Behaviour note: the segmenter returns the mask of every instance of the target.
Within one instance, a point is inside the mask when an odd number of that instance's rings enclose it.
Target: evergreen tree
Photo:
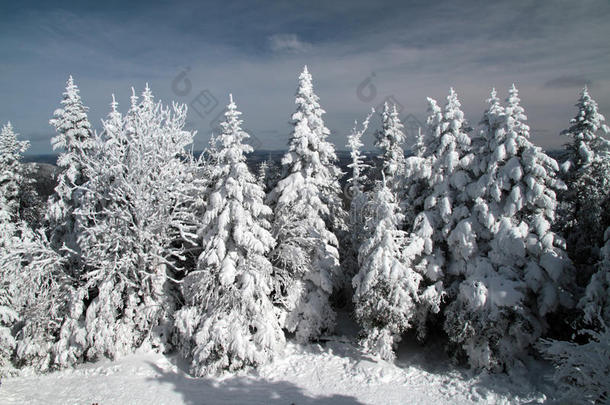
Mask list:
[[[371,166],[365,163],[365,158],[361,151],[363,145],[361,138],[368,128],[369,122],[374,110],[366,117],[359,130],[357,121],[348,137],[348,142],[347,146],[350,150],[351,163],[347,165],[352,171],[352,176],[347,180],[349,189],[349,228],[351,231],[351,245],[355,255],[355,261],[357,265],[357,258],[360,245],[365,237],[365,223],[368,218],[366,211],[368,198],[365,193],[365,188],[367,180],[365,172]]]
[[[13,278],[15,272],[5,263],[0,263],[0,362],[0,377],[10,375],[13,371],[13,366],[11,360],[16,345],[16,341],[12,331],[19,318],[14,302],[17,291]],[[11,214],[11,207],[6,200],[4,190],[0,195],[0,261],[4,262],[13,248],[16,230],[15,222],[14,218]]]
[[[3,192],[0,196],[0,376],[13,374],[18,367],[31,366],[37,371],[46,371],[50,365],[51,357],[50,348],[64,313],[66,285],[62,259],[50,246],[43,232],[36,233],[31,230],[28,224],[15,213],[15,207],[7,203]],[[15,167],[17,174],[19,169]]]
[[[306,67],[300,76],[296,99],[297,108],[292,117],[294,127],[287,152],[282,159],[283,177],[269,195],[269,203],[274,209],[272,232],[278,243],[272,254],[276,267],[275,279],[279,281],[274,293],[276,302],[282,306],[282,324],[289,332],[295,332],[299,342],[318,338],[323,331],[333,329],[335,315],[328,302],[334,287],[344,285],[345,281],[340,269],[337,233],[344,228],[344,212],[341,204],[338,177],[342,174],[334,163],[337,159],[334,148],[327,140],[329,133],[322,120],[323,113],[313,89],[311,76]]]
[[[564,252],[556,244],[556,236],[550,229],[554,220],[557,203],[555,191],[563,186],[556,176],[558,164],[529,141],[529,128],[525,123],[526,117],[520,103],[517,89],[512,86],[504,108],[500,105],[494,90],[489,101],[490,105],[483,118],[481,136],[475,139],[474,144],[477,159],[471,166],[473,179],[467,187],[471,215],[459,222],[447,239],[454,253],[452,267],[458,278],[453,282],[455,298],[446,310],[445,330],[473,367],[499,370],[516,365],[523,354],[547,328],[545,316],[557,309],[559,304],[571,305],[570,296],[565,289],[568,282],[570,265]]]
[[[381,121],[382,127],[375,135],[375,145],[380,152],[378,159],[380,178],[384,177],[391,190],[396,193],[402,191],[401,179],[404,177],[405,161],[404,151],[405,135],[403,131],[403,126],[401,122],[395,105],[391,106],[385,102],[384,108],[381,114]]]
[[[406,239],[406,233],[400,229],[403,216],[400,212],[396,199],[389,186],[382,181],[378,183],[371,196],[370,204],[374,209],[372,217],[367,220],[367,234],[371,234],[361,245],[359,255],[359,271],[353,280],[354,290],[355,316],[364,333],[363,345],[365,349],[379,355],[386,360],[394,360],[393,346],[400,340],[401,334],[411,326],[411,319],[415,316],[419,298],[419,286],[423,276],[404,264],[401,259],[401,251]]]
[[[352,160],[348,167],[352,169],[352,175],[347,181],[346,195],[348,198],[348,227],[350,231],[349,248],[349,252],[343,258],[343,268],[346,270],[345,277],[353,278],[358,270],[358,254],[360,246],[365,238],[365,225],[370,216],[366,209],[371,207],[367,204],[367,196],[365,192],[365,188],[367,180],[365,170],[371,167],[364,162],[365,158],[360,151],[363,146],[361,138],[368,128],[369,121],[374,111],[374,109],[365,119],[359,130],[357,121],[348,137],[348,142],[347,146],[350,150],[350,155]],[[352,300],[353,293],[349,284],[345,290],[345,294]]]
[[[565,237],[569,256],[581,270],[580,281],[587,280],[600,257],[599,251],[604,242],[603,237],[604,231],[610,224],[610,142],[603,136],[608,134],[608,127],[604,124],[605,118],[598,111],[597,103],[590,96],[587,88],[585,87],[577,104],[578,114],[570,121],[571,126],[561,133],[571,138],[567,146],[567,161],[564,165],[563,181],[570,186],[561,195],[561,214],[558,226]]]
[[[62,107],[54,111],[54,118],[49,121],[58,134],[51,140],[53,149],[62,149],[57,162],[60,170],[54,195],[50,199],[46,218],[49,229],[50,241],[57,250],[67,246],[70,259],[69,272],[76,274],[80,266],[77,254],[78,246],[76,240],[78,236],[74,221],[74,211],[79,208],[82,191],[79,187],[83,185],[87,180],[86,166],[95,150],[95,142],[90,123],[87,116],[87,108],[83,105],[78,89],[71,75],[67,82],[61,103]]]
[[[31,191],[21,162],[22,154],[29,146],[28,142],[18,141],[10,122],[0,131],[0,344],[0,376],[12,373],[13,367],[34,366],[37,371],[43,371],[48,368],[50,361],[49,348],[60,317],[64,297],[60,297],[63,284],[58,282],[61,278],[63,270],[61,260],[50,247],[44,235],[34,233],[27,223],[21,210],[23,201]]]
[[[10,121],[0,130],[0,193],[3,197],[3,210],[6,210],[6,215],[14,221],[19,218],[21,202],[24,187],[26,182],[25,175],[25,170],[21,161],[22,155],[29,147],[29,142],[25,141],[18,141]]]
[[[434,100],[428,99],[429,103],[427,123],[427,132],[424,139],[426,153],[408,159],[406,173],[412,188],[406,194],[416,198],[411,199],[414,220],[410,230],[409,243],[403,258],[407,266],[411,266],[425,278],[420,285],[420,303],[417,308],[416,326],[420,337],[425,336],[428,315],[440,312],[440,304],[447,293],[445,289],[450,275],[459,271],[453,266],[452,251],[447,242],[448,236],[457,223],[469,215],[465,187],[469,180],[469,167],[473,159],[470,149],[469,127],[460,108],[460,103],[455,92],[452,88],[443,111]],[[415,194],[414,190],[419,191],[419,195]]]
[[[262,181],[263,188],[266,193],[268,193],[273,190],[281,178],[282,174],[282,168],[280,162],[275,160],[269,155],[268,159],[261,163],[259,167],[259,181]]]
[[[0,259],[0,266],[3,270],[2,279],[9,283],[13,293],[10,303],[18,321],[12,327],[14,342],[13,362],[17,368],[30,367],[37,372],[48,371],[52,365],[52,346],[56,338],[62,321],[66,314],[70,280],[65,276],[65,261],[51,246],[44,232],[33,232],[25,221],[21,221],[15,231],[9,252],[2,252]]]
[[[225,113],[226,120],[221,124],[222,132],[216,139],[218,150],[206,209],[199,232],[203,246],[196,270],[187,275],[183,283],[183,292],[186,306],[176,315],[177,328],[184,341],[183,350],[191,360],[191,371],[198,376],[217,373],[223,370],[234,370],[263,363],[283,346],[284,338],[270,298],[272,286],[272,266],[266,256],[276,243],[268,230],[269,224],[266,218],[272,214],[270,208],[263,203],[264,191],[246,165],[246,155],[254,150],[243,142],[250,137],[241,127],[240,113],[230,95],[230,102]]]
[[[414,142],[412,148],[412,154],[415,156],[420,157],[426,154],[424,140],[424,134],[419,126],[418,131],[419,132],[415,136]]]
[[[543,355],[554,362],[555,366],[554,381],[559,388],[559,392],[563,401],[576,403],[585,400],[591,403],[607,403],[610,398],[608,390],[610,383],[610,253],[610,227],[605,232],[606,243],[601,251],[601,258],[596,267],[597,272],[593,275],[584,295],[579,303],[579,307],[583,312],[583,321],[592,329],[586,328],[578,331],[579,341],[541,340],[539,347]]]
[[[584,295],[581,299],[578,306],[583,310],[584,315],[583,319],[585,323],[599,329],[601,324],[610,325],[610,226],[605,233],[605,243],[601,250],[601,257],[596,267],[596,272],[591,278]]]
[[[269,163],[266,161],[264,161],[260,163],[258,167],[257,180],[259,184],[263,189],[265,192],[268,178],[269,167]]]
[[[529,141],[529,128],[525,123],[526,118],[523,107],[519,104],[518,92],[514,85],[509,91],[505,109],[506,141],[504,145],[506,164],[499,168],[495,183],[498,188],[491,188],[492,196],[500,194],[501,208],[500,227],[495,238],[498,243],[492,246],[490,257],[499,264],[520,265],[525,267],[525,279],[529,287],[537,296],[537,313],[542,316],[556,309],[559,303],[569,305],[570,299],[563,288],[570,281],[569,272],[571,266],[564,251],[555,244],[562,243],[551,230],[557,205],[556,190],[565,189],[565,184],[557,178],[558,163]],[[515,249],[506,249],[506,245],[501,242],[504,237],[507,244],[513,242],[516,231],[525,229],[523,224],[527,224],[527,230]],[[517,258],[525,259],[522,265]],[[531,265],[532,261],[540,267]],[[521,250],[520,246],[524,247],[525,251]]]
[[[11,359],[17,344],[13,330],[19,319],[18,308],[16,298],[19,292],[15,278],[20,274],[16,271],[14,261],[7,261],[8,256],[12,254],[18,242],[19,205],[20,189],[23,182],[23,169],[20,161],[22,154],[28,147],[28,143],[18,141],[10,121],[0,130],[0,268],[0,377],[12,373]]]

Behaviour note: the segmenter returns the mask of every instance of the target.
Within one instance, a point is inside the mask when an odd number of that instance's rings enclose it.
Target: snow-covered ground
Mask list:
[[[478,374],[450,366],[441,349],[424,349],[413,343],[405,342],[401,347],[395,365],[374,359],[362,353],[353,340],[353,328],[344,323],[342,333],[349,329],[347,336],[332,338],[326,343],[303,346],[289,343],[283,356],[256,371],[215,378],[192,378],[185,372],[187,366],[175,357],[149,352],[138,353],[115,361],[106,360],[42,376],[34,375],[3,379],[0,388],[0,403],[5,404],[212,404],[281,404],[401,404],[536,403],[543,402],[552,388],[546,381],[545,376],[549,371],[543,364],[533,363],[527,375],[517,376]]]

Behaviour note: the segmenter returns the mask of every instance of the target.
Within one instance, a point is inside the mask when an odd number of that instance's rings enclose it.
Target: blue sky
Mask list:
[[[610,115],[610,8],[608,0],[560,1],[445,1],[258,1],[230,1],[142,2],[138,1],[72,2],[26,2],[0,5],[0,124],[10,120],[22,138],[32,141],[31,153],[49,153],[53,131],[47,122],[58,105],[68,75],[73,74],[96,129],[107,113],[112,92],[126,111],[132,86],[140,93],[147,81],[158,99],[191,104],[188,127],[198,130],[196,149],[202,148],[210,137],[212,122],[232,92],[245,121],[245,127],[258,138],[261,149],[280,149],[286,146],[290,132],[289,119],[293,109],[297,77],[304,64],[308,64],[337,149],[345,149],[346,135],[356,119],[361,120],[371,108],[389,98],[398,102],[412,127],[425,118],[427,95],[443,102],[451,86],[459,93],[465,113],[474,125],[480,120],[490,89],[496,86],[502,98],[513,81],[517,84],[532,128],[532,140],[544,147],[557,147],[566,141],[557,134],[569,124],[581,86],[588,84],[602,111]]]

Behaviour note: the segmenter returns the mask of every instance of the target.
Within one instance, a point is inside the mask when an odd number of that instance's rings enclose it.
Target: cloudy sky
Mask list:
[[[257,137],[263,150],[285,148],[290,131],[289,120],[293,108],[298,74],[306,63],[313,75],[315,88],[327,113],[325,118],[338,149],[345,149],[346,135],[356,119],[361,120],[371,108],[389,99],[398,103],[409,129],[425,118],[427,96],[443,101],[452,86],[460,96],[465,113],[473,124],[480,120],[490,89],[495,86],[503,98],[512,82],[516,82],[532,128],[532,140],[546,148],[558,147],[566,140],[558,135],[575,113],[574,106],[581,88],[587,83],[602,112],[610,116],[610,2],[606,0],[554,1],[333,1],[202,1],[170,2],[109,0],[102,2],[2,2],[0,10],[0,124],[10,120],[22,137],[32,142],[31,153],[51,153],[49,138],[54,134],[47,121],[58,106],[69,73],[74,76],[95,128],[108,112],[112,92],[126,111],[132,86],[140,93],[147,82],[159,100],[190,103],[189,126],[198,130],[197,150],[207,143],[214,120],[232,92],[245,120],[245,127]]]

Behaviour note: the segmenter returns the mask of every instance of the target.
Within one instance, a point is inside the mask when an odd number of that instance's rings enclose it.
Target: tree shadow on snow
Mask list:
[[[252,376],[243,376],[223,377],[218,379],[210,378],[193,378],[181,370],[177,372],[165,370],[153,363],[149,363],[158,375],[149,379],[157,383],[173,385],[173,390],[181,395],[184,404],[193,405],[234,405],[238,404],[267,405],[312,405],[332,404],[345,405],[362,404],[354,397],[342,395],[322,396],[313,397],[305,394],[301,388],[287,381],[268,381]]]
[[[424,345],[418,342],[414,335],[407,334],[399,345],[396,362],[396,366],[404,369],[413,366],[432,374],[442,377],[450,384],[456,379],[469,382],[472,386],[471,391],[477,395],[484,398],[488,392],[508,397],[519,396],[523,404],[537,403],[541,393],[548,397],[554,394],[553,384],[549,380],[550,368],[540,361],[530,360],[526,366],[518,371],[509,373],[493,373],[483,370],[474,370],[464,365],[457,365],[451,359],[445,348],[445,340],[440,336],[431,336]],[[531,402],[526,398],[532,398]]]

